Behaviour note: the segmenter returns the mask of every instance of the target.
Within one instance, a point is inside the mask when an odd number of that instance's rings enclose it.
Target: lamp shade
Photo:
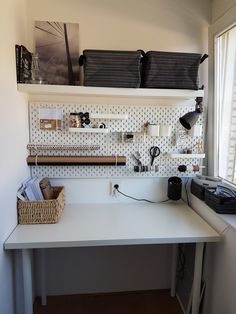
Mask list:
[[[197,121],[200,113],[196,111],[192,111],[187,113],[183,116],[179,118],[179,120],[183,127],[189,130],[192,128],[192,127]]]

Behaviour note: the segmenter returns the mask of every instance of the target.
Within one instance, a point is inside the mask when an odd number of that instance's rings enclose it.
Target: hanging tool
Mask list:
[[[157,146],[152,146],[149,151],[151,158],[151,166],[153,165],[154,159],[160,155],[160,148]]]
[[[141,159],[141,156],[139,152],[137,152],[139,151],[135,152],[135,154],[132,154],[132,156],[138,164],[140,166],[142,166],[142,163],[140,159]]]

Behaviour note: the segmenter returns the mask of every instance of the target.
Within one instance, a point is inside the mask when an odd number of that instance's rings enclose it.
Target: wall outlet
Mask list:
[[[119,189],[120,188],[121,180],[117,179],[119,180],[114,180],[116,179],[110,181],[110,195],[113,197],[117,197],[117,193],[118,194],[115,188],[114,189],[114,185],[117,185],[115,184],[119,185]]]

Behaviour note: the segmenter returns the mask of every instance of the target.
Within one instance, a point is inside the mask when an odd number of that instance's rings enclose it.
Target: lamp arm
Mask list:
[[[195,111],[198,113],[202,113],[203,111],[203,107],[202,100],[203,102],[203,97],[198,97],[195,99],[196,103]]]

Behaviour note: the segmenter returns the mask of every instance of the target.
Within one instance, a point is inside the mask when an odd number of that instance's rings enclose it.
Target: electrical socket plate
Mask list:
[[[119,185],[119,189],[120,188],[121,182],[121,180],[117,179],[112,179],[114,180],[110,180],[110,195],[114,197],[118,196],[117,195],[117,192],[115,188],[114,189],[114,185],[117,185],[115,184]]]

